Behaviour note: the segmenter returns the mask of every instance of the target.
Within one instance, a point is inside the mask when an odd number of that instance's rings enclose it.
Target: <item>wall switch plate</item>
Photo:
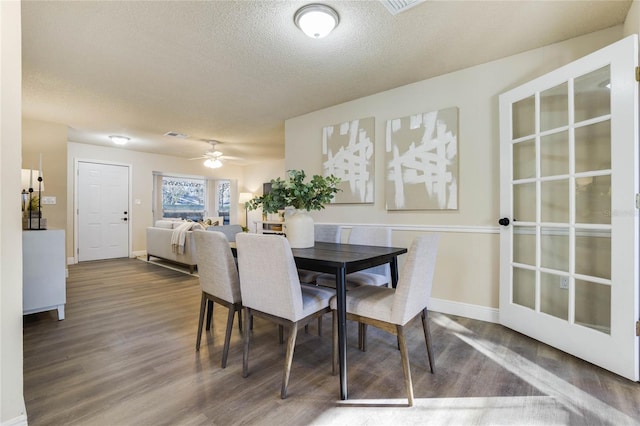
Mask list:
[[[41,199],[41,204],[44,205],[55,205],[56,203],[56,197],[54,196],[43,196]]]

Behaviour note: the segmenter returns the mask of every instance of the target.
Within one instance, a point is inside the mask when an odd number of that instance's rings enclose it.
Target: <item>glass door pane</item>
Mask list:
[[[609,90],[610,71],[608,66],[540,91],[537,96],[530,96],[513,103],[512,192],[514,224],[512,238],[512,286],[513,303],[529,308],[565,321],[608,333],[610,329],[610,316],[611,286],[599,280],[611,280],[611,195],[612,190],[611,167],[611,128]],[[570,92],[574,95],[573,102],[569,102]],[[576,109],[569,112],[571,104]]]

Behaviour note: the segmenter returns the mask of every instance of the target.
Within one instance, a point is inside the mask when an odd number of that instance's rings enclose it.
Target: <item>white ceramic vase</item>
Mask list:
[[[313,219],[306,210],[296,210],[294,213],[287,217],[284,225],[285,233],[291,247],[292,248],[308,248],[314,246],[314,223]]]

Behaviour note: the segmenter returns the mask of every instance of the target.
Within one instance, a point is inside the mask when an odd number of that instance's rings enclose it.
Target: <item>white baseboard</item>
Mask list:
[[[144,251],[134,251],[132,252],[130,257],[132,258],[145,257],[146,257],[147,253],[146,250],[142,250]]]
[[[460,316],[472,319],[495,323],[499,323],[499,311],[498,309],[458,302],[435,298],[430,298],[429,310],[431,311]]]
[[[27,418],[26,414],[23,414],[19,416],[14,418],[0,423],[0,426],[27,426],[28,424]]]
[[[130,258],[134,258],[146,256],[146,250],[144,251],[135,251],[131,252],[130,257]],[[67,260],[67,265],[73,265],[77,263],[75,258],[73,257],[68,257]]]

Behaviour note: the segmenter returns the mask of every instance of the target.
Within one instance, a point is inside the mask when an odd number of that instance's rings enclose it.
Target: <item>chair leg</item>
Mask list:
[[[282,344],[284,343],[284,328],[282,325],[278,325],[278,331],[279,339],[279,343]]]
[[[212,323],[213,314],[214,304],[212,300],[208,300],[207,305],[207,315],[206,326],[206,330],[210,330]]]
[[[199,317],[198,327],[197,338],[196,347],[196,351],[199,351],[200,348],[202,331],[203,326],[205,309],[206,301],[206,297],[204,293],[202,293],[201,298],[201,303]]]
[[[322,316],[319,316],[317,321],[318,329],[318,336],[321,337],[322,335]],[[305,324],[305,334],[308,334],[309,330],[309,323]]]
[[[281,399],[286,399],[287,395],[287,389],[295,346],[296,339],[297,335],[297,331],[298,327],[296,322],[291,325],[289,332],[287,348],[285,359],[285,364],[284,368],[282,385],[281,394]]]
[[[250,341],[249,343],[250,337],[250,320],[251,316],[249,308],[244,308],[244,314],[245,318],[243,337],[243,377],[246,378],[249,373],[248,364]]]
[[[332,375],[336,375],[338,370],[337,366],[338,362],[338,322],[337,311],[333,309],[332,314],[332,342],[333,340],[332,349]]]
[[[234,309],[237,310],[238,314],[238,325],[240,333],[242,334],[243,330],[242,309],[240,305],[238,306],[234,305]]]
[[[228,354],[230,342],[231,334],[233,327],[233,323],[235,312],[235,306],[230,305],[228,311],[228,315],[223,352],[221,366],[222,368],[226,368]]]
[[[434,373],[435,371],[433,356],[433,352],[431,340],[431,335],[428,320],[428,312],[426,308],[424,308],[421,316],[427,349],[427,352],[429,363],[431,373]]]
[[[405,383],[408,400],[408,405],[413,407],[413,391],[408,354],[404,333],[403,326],[397,325],[396,327],[398,339],[400,346],[400,350],[402,362],[403,369],[405,378]]]
[[[359,323],[359,348],[362,352],[366,352],[367,348],[367,324],[361,323]]]

